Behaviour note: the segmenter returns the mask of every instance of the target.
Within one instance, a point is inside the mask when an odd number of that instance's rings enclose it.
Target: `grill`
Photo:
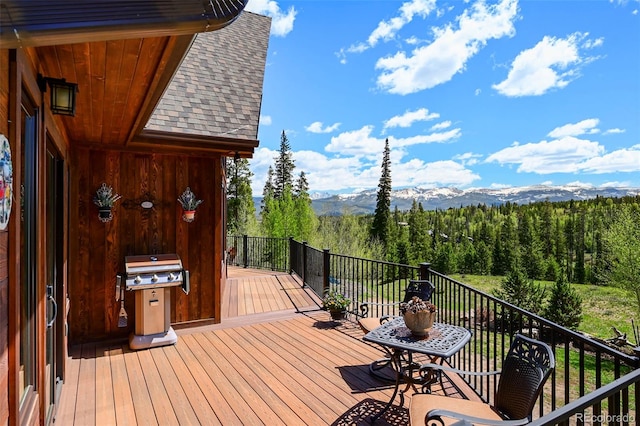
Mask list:
[[[171,300],[171,287],[181,286],[185,294],[189,294],[189,272],[183,269],[182,262],[177,254],[160,254],[156,255],[138,255],[125,257],[125,278],[124,289],[135,292],[135,328],[129,339],[129,345],[131,349],[135,350],[177,343],[177,336],[170,324]],[[122,281],[119,276],[118,282]]]

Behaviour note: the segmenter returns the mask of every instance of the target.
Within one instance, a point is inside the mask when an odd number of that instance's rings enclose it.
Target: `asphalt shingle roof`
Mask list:
[[[267,51],[270,32],[271,18],[245,11],[233,23],[222,29],[197,35],[190,49],[151,117],[145,129],[205,136],[256,140],[257,136]]]

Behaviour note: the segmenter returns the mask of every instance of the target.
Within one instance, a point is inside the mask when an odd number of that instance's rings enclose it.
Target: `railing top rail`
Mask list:
[[[551,412],[531,422],[530,425],[539,426],[543,426],[553,424],[557,424],[567,420],[571,417],[594,405],[595,403],[603,400],[608,397],[617,393],[623,389],[630,387],[634,383],[640,383],[640,370],[634,370],[618,379],[587,394],[571,402],[566,405]]]

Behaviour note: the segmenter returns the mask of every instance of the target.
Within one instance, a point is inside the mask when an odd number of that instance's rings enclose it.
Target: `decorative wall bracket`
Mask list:
[[[186,222],[192,222],[195,218],[195,212],[197,208],[204,200],[198,200],[195,195],[188,186],[185,191],[182,193],[178,199],[178,201],[181,205],[183,210],[183,214],[182,219]]]
[[[106,185],[106,183],[102,183],[101,187],[96,191],[96,194],[93,199],[94,204],[98,205],[99,214],[98,216],[101,222],[105,223],[110,221],[113,219],[112,210],[114,203],[122,197],[116,193],[114,195],[112,187]]]

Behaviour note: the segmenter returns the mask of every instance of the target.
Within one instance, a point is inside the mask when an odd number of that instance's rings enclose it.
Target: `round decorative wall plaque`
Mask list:
[[[13,184],[13,171],[11,155],[11,151],[8,139],[4,135],[0,135],[0,230],[5,230],[8,224],[12,206]]]

